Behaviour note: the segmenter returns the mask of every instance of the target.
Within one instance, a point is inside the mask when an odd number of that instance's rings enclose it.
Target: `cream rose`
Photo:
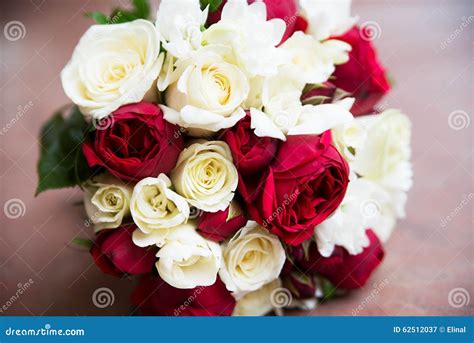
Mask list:
[[[171,189],[171,181],[165,174],[161,174],[156,178],[148,177],[137,183],[134,188],[130,203],[130,210],[134,221],[139,228],[133,235],[134,243],[140,246],[146,246],[154,244],[162,247],[171,229],[186,222],[189,216],[190,211],[189,206],[186,200]]]
[[[156,90],[154,84],[160,72],[165,54],[160,55],[160,41],[158,32],[153,24],[148,21],[141,19],[126,23],[109,25],[92,25],[82,37],[75,49],[71,59],[61,73],[62,84],[66,94],[74,103],[80,107],[83,113],[96,119],[102,119],[122,105],[147,100],[153,100]]]
[[[159,259],[156,264],[158,272],[163,280],[172,286],[177,288],[186,289],[194,288],[200,286],[208,286],[213,285],[216,281],[218,272],[221,262],[221,248],[217,243],[207,240],[202,237],[196,232],[193,224],[184,224],[172,232],[169,237],[169,241],[158,251],[157,256]]]
[[[203,141],[192,144],[182,151],[179,157],[175,168],[171,173],[171,179],[178,193],[184,197],[193,206],[199,209],[210,212],[215,212],[225,210],[233,198],[238,182],[238,174],[233,162],[231,153],[227,144],[222,141]]]
[[[278,238],[259,225],[255,222],[249,221],[246,226],[241,229],[227,242],[222,246],[223,252],[222,266],[219,273],[228,290],[234,292],[237,298],[249,291],[257,290],[265,284],[278,278],[286,258],[284,249]]]
[[[378,115],[365,116],[356,120],[367,129],[367,137],[362,148],[357,151],[356,158],[353,163],[353,168],[356,173],[366,178],[377,182],[388,189],[395,190],[408,191],[412,184],[412,167],[410,162],[411,152],[410,140],[411,138],[411,123],[408,117],[397,110],[389,109]]]
[[[84,185],[84,203],[85,209],[90,221],[95,225],[95,230],[110,229],[116,228],[120,226],[124,218],[130,214],[129,206],[132,193],[132,188],[123,183],[123,182],[108,174],[101,174],[87,181]]]
[[[180,75],[179,80],[169,86],[166,93],[166,103],[170,109],[165,108],[164,115],[167,121],[189,129],[189,135],[204,136],[224,128],[232,127],[238,121],[246,115],[241,106],[248,96],[249,90],[249,83],[245,74],[235,65],[227,61],[225,56],[230,51],[223,47],[205,46],[186,60],[180,60],[176,62],[177,67],[175,74]]]
[[[238,300],[235,307],[232,316],[261,316],[265,315],[273,310],[275,302],[273,298],[277,289],[281,288],[282,284],[281,280],[278,278],[255,291],[248,293]]]

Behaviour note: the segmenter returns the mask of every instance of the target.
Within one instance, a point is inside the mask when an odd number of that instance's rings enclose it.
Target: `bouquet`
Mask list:
[[[382,244],[388,240],[398,218],[403,217],[407,193],[412,183],[410,120],[398,110],[375,106],[391,86],[371,42],[379,33],[373,21],[357,25],[357,18],[351,15],[350,1],[300,0],[161,0],[153,23],[147,1],[135,0],[132,9],[117,9],[109,16],[96,12],[87,14],[97,21],[83,34],[61,76],[64,91],[74,104],[68,116],[60,111],[43,126],[37,193],[54,188],[80,186],[84,195],[84,207],[94,240],[84,240],[98,268],[105,273],[121,278],[132,276],[137,285],[130,299],[142,315],[262,315],[272,312],[280,315],[285,308],[313,309],[318,302],[364,286],[385,255]]]

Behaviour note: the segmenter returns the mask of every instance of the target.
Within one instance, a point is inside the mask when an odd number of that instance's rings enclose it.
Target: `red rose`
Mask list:
[[[349,180],[349,166],[345,160],[331,144],[331,135],[328,131],[320,136],[312,135],[288,136],[286,142],[281,145],[274,161],[267,172],[258,183],[254,201],[247,202],[247,208],[252,218],[283,239],[290,245],[298,245],[313,234],[315,226],[325,220],[339,205],[344,197]]]
[[[247,220],[246,218],[236,204],[232,203],[226,210],[213,213],[207,212],[204,213],[199,217],[198,230],[201,235],[208,239],[218,242],[224,241],[226,238],[230,237],[246,224]]]
[[[248,0],[248,4],[258,1],[266,3],[267,13],[267,20],[278,18],[285,21],[287,28],[283,36],[281,43],[287,40],[297,30],[305,31],[307,27],[307,22],[302,17],[298,16],[298,5],[296,0]],[[221,17],[222,10],[227,0],[224,0],[220,6],[216,11],[209,13],[207,24],[210,25],[219,21]]]
[[[347,289],[354,289],[363,287],[372,273],[380,264],[384,256],[384,251],[382,245],[377,237],[372,230],[368,229],[366,232],[371,244],[358,255],[350,255],[346,250],[341,247],[336,247],[332,255],[328,258],[322,257],[317,248],[316,243],[312,242],[306,257],[302,247],[295,248],[293,254],[297,263],[304,273],[312,272],[317,273],[325,277],[338,288]]]
[[[83,146],[83,152],[90,167],[99,166],[104,167],[112,174],[125,181],[138,181],[146,177],[157,176],[161,173],[167,173],[174,168],[179,154],[183,148],[183,139],[178,127],[165,121],[160,107],[151,103],[142,102],[140,103],[123,106],[111,114],[110,118],[104,119],[111,124],[101,129],[96,129],[94,140],[86,142]]]
[[[334,78],[332,82],[338,87],[352,94],[356,99],[355,103],[351,110],[354,115],[361,115],[371,113],[376,104],[390,89],[390,85],[386,76],[385,70],[378,60],[375,49],[370,41],[364,38],[363,34],[358,27],[355,27],[342,36],[334,38],[347,42],[352,46],[352,50],[349,55],[349,62],[337,66],[334,74]]]
[[[231,151],[233,157],[233,161],[239,173],[240,174],[247,175],[254,174],[266,168],[273,160],[277,151],[278,145],[278,140],[270,137],[260,137],[256,136],[250,126],[251,119],[249,113],[247,116],[242,119],[233,127],[225,131],[222,138],[228,145]]]
[[[202,286],[191,289],[181,289],[175,288],[165,282],[159,277],[144,276],[133,292],[131,297],[132,303],[136,305],[143,315],[168,316],[227,316],[231,315],[235,306],[235,300],[219,278],[213,286]]]
[[[103,230],[98,234],[95,242],[90,251],[95,263],[104,273],[119,277],[126,273],[129,274],[145,274],[151,272],[156,261],[156,257],[157,249],[153,248],[142,248],[135,245],[132,240],[132,233],[137,227],[134,225],[128,225],[113,229]]]

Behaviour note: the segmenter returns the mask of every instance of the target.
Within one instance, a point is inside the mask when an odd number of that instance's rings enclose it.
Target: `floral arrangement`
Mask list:
[[[80,186],[83,191],[87,226],[95,228],[94,240],[75,241],[87,245],[97,266],[105,273],[119,277],[136,275],[137,286],[130,299],[142,315],[262,315],[273,312],[281,315],[283,308],[314,308],[318,301],[364,286],[385,255],[382,244],[388,240],[398,218],[403,217],[406,198],[412,183],[410,120],[398,110],[374,107],[391,86],[371,42],[374,28],[358,26],[348,0],[227,0],[160,0],[155,22],[149,21],[150,9],[146,1],[134,0],[132,10],[117,9],[109,16],[96,12],[87,14],[98,22],[84,33],[60,77],[65,92],[74,104],[68,117],[61,110],[43,126],[37,193],[56,188]]]

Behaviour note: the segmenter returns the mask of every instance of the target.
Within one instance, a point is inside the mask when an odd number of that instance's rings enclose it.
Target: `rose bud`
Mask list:
[[[298,5],[296,0],[248,0],[249,5],[255,2],[261,2],[265,3],[267,11],[267,20],[276,19],[281,19],[285,21],[286,26],[286,30],[282,39],[281,43],[287,40],[295,31],[299,30],[304,31],[308,25],[304,19],[298,15]],[[227,1],[228,0],[224,0],[216,11],[208,13],[207,25],[210,25],[220,21],[223,8]]]
[[[260,177],[255,192],[254,201],[248,201],[249,198],[245,198],[250,216],[273,233],[282,238],[288,245],[299,245],[314,233],[314,227],[323,221],[334,212],[344,198],[349,180],[349,167],[347,163],[331,143],[331,133],[327,131],[320,136],[310,135],[287,136],[287,141],[281,145],[274,161],[267,172]]]
[[[103,230],[96,236],[96,240],[90,251],[95,263],[104,273],[119,277],[125,274],[143,274],[150,273],[153,269],[156,260],[155,256],[157,252],[157,248],[142,248],[135,245],[132,240],[132,232],[138,228],[134,225],[128,225],[115,229]]]
[[[133,292],[131,297],[132,303],[136,305],[140,311],[142,315],[149,316],[230,316],[235,306],[235,300],[219,278],[212,286],[200,286],[193,289],[181,289],[175,288],[166,283],[159,277],[144,276]]]
[[[371,244],[358,255],[350,255],[346,250],[341,247],[337,247],[329,258],[325,258],[320,255],[315,242],[312,242],[307,253],[305,255],[301,246],[294,250],[293,256],[304,273],[317,273],[327,278],[335,287],[345,289],[354,289],[363,287],[372,273],[380,264],[384,256],[384,251],[382,245],[377,237],[370,228],[366,232]]]
[[[371,113],[376,104],[391,88],[385,72],[384,68],[379,61],[375,50],[370,40],[364,37],[364,32],[360,31],[360,27],[354,27],[344,35],[335,38],[348,43],[352,46],[352,50],[349,55],[349,62],[336,66],[333,82],[335,86],[349,92],[356,99],[351,111],[355,116]]]
[[[335,98],[337,89],[335,85],[328,81],[320,84],[314,85],[308,90],[304,92],[301,98],[303,104],[319,105],[321,104],[332,103]]]
[[[239,174],[246,175],[254,174],[267,167],[274,158],[278,147],[278,140],[270,137],[257,137],[250,126],[251,121],[249,112],[248,114],[233,127],[225,131],[222,138],[228,145],[230,149]]]
[[[183,138],[178,127],[164,120],[161,108],[151,103],[142,102],[134,104],[123,106],[106,118],[103,121],[94,133],[94,139],[83,144],[83,152],[90,167],[100,166],[105,168],[113,175],[124,181],[138,181],[150,176],[155,177],[161,173],[167,173],[173,169],[180,153],[183,148]]]
[[[296,298],[299,299],[314,298],[316,293],[316,281],[314,276],[301,273],[295,270],[283,278],[283,283],[287,289],[289,289]]]
[[[199,217],[198,228],[198,232],[205,238],[218,242],[224,241],[224,240],[233,235],[246,224],[247,220],[243,214],[239,205],[233,200],[226,210],[212,213],[210,212],[205,212]]]

